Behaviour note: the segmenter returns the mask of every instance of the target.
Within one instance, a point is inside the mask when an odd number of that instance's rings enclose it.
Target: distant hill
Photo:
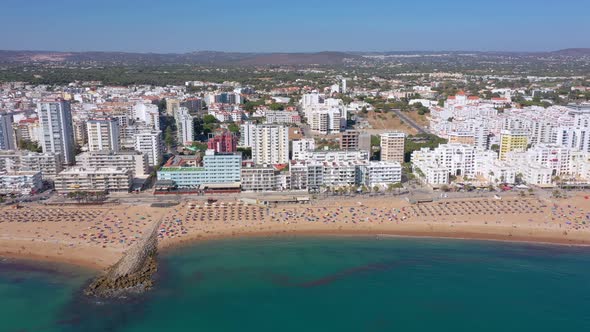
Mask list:
[[[383,56],[395,58],[419,58],[424,57],[444,59],[452,59],[462,56],[486,57],[490,58],[507,56],[512,57],[541,57],[550,56],[581,57],[590,56],[590,48],[573,48],[549,52],[513,52],[427,51],[384,52],[328,52],[306,53],[248,53],[204,51],[185,53],[138,53],[116,52],[65,52],[43,51],[0,51],[0,64],[70,63],[83,64],[124,65],[151,65],[174,64],[245,65],[263,66],[268,65],[337,65],[352,61],[371,61]]]
[[[238,53],[203,51],[179,54],[175,53],[162,54],[156,53],[97,52],[63,52],[41,51],[0,51],[0,63],[53,63],[68,62],[81,63],[90,62],[110,64],[118,63],[125,64],[228,64],[255,65],[309,65],[313,64],[326,65],[341,64],[347,59],[361,58],[359,56],[340,52],[298,53]]]
[[[590,48],[568,48],[570,49],[565,49],[552,52],[551,53],[555,55],[564,56],[578,57],[585,56],[590,56]]]
[[[320,65],[334,65],[341,64],[347,60],[352,59],[360,59],[360,56],[339,52],[320,52],[318,53],[276,53],[256,55],[250,58],[238,61],[240,64],[247,65],[311,65],[315,64]]]

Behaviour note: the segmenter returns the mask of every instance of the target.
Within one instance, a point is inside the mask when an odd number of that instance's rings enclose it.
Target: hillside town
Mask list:
[[[0,88],[0,192],[3,201],[13,198],[55,194],[75,199],[141,192],[156,195],[196,195],[253,192],[295,192],[315,195],[323,193],[344,194],[383,193],[415,188],[432,191],[508,190],[537,188],[549,190],[590,187],[590,123],[589,80],[578,77],[574,86],[569,79],[534,77],[469,77],[461,73],[414,73],[389,80],[373,76],[364,78],[327,75],[321,83],[299,79],[270,88],[259,88],[232,81],[221,82],[189,81],[182,85],[146,85],[110,86],[98,81],[78,81],[65,85],[49,85],[14,82],[3,83]]]

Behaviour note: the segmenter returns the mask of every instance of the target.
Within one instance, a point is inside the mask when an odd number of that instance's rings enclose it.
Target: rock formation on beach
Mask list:
[[[106,297],[122,297],[128,294],[141,293],[151,288],[153,284],[152,276],[157,270],[157,259],[158,229],[161,223],[160,220],[153,223],[142,239],[126,251],[123,257],[114,265],[107,270],[105,274],[99,277],[90,284],[85,290],[85,294],[89,296]]]

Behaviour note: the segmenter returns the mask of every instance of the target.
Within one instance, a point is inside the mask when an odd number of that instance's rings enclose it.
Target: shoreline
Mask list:
[[[246,232],[188,238],[159,245],[159,252],[165,254],[174,250],[188,247],[197,244],[221,240],[238,239],[297,237],[360,237],[375,237],[375,241],[381,238],[389,239],[438,239],[458,241],[481,241],[502,243],[527,244],[546,246],[590,247],[590,240],[567,240],[556,238],[541,238],[521,236],[510,236],[499,234],[489,234],[469,232],[434,232],[412,231],[388,231],[378,230],[368,231],[332,230],[319,229],[315,230],[274,231]],[[29,264],[42,263],[54,263],[86,269],[95,272],[103,272],[110,265],[99,264],[93,261],[65,256],[53,256],[36,253],[30,253],[26,254],[1,250],[0,259],[12,260]]]
[[[328,230],[319,229],[315,230],[299,230],[282,232],[278,231],[265,231],[240,233],[217,235],[206,237],[187,238],[179,241],[164,244],[159,247],[160,252],[164,252],[172,251],[178,248],[187,247],[196,244],[213,241],[233,239],[298,237],[364,237],[414,239],[444,239],[462,241],[479,241],[522,244],[531,244],[553,246],[584,247],[590,247],[590,238],[587,240],[581,240],[575,239],[567,240],[559,238],[544,238],[521,236],[510,236],[499,234],[491,234],[459,231],[454,233],[449,232],[403,231],[388,231],[378,230],[370,231]]]
[[[109,209],[99,208],[80,209],[67,207],[48,207],[31,205],[18,209],[0,209],[0,258],[31,261],[53,262],[82,267],[100,273],[116,263],[154,222],[159,222],[158,236],[160,252],[165,253],[175,248],[210,241],[241,238],[337,236],[351,236],[383,238],[396,237],[525,243],[543,245],[590,246],[590,205],[587,197],[580,195],[571,199],[546,201],[535,198],[509,198],[501,201],[481,198],[452,200],[414,205],[401,200],[382,199],[345,199],[322,201],[320,205],[289,205],[273,207],[264,207],[227,200],[211,205],[198,201],[188,202],[172,207],[158,208],[147,205],[120,205]]]

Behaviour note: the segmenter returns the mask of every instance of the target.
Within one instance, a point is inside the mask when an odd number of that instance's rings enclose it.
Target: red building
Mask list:
[[[215,152],[222,153],[232,153],[237,151],[237,144],[238,140],[236,136],[228,131],[223,132],[223,133],[210,137],[207,144],[209,149],[215,150]]]

